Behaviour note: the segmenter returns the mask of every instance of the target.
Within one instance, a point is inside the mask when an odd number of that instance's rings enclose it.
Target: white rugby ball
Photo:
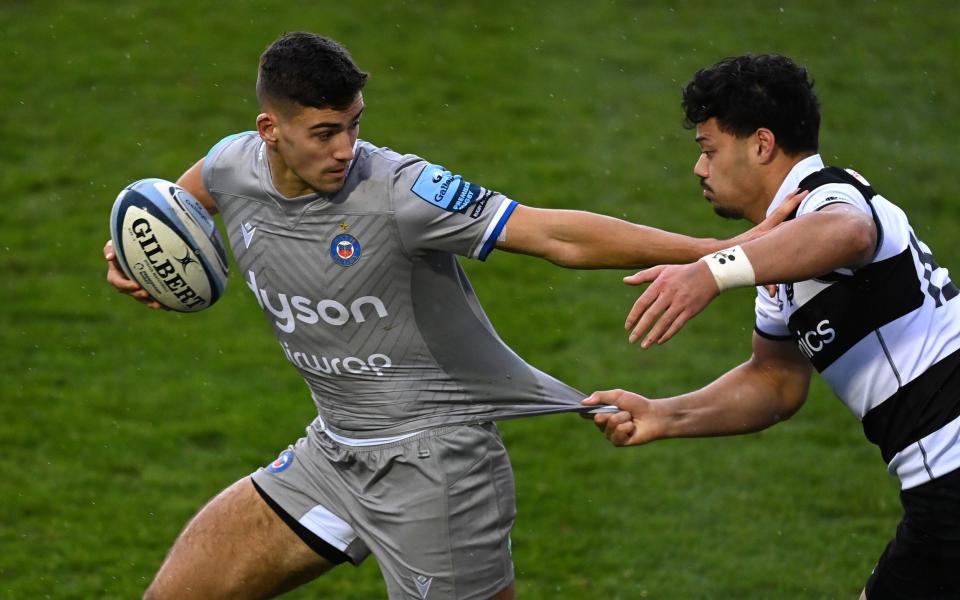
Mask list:
[[[205,309],[215,303],[225,291],[228,269],[225,248],[212,216],[190,193],[173,183],[162,179],[150,178],[134,182],[120,192],[113,206],[110,219],[111,235],[118,263],[129,279],[135,280],[159,303],[175,311],[193,312]]]

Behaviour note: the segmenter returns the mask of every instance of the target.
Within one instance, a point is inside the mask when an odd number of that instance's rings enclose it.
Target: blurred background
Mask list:
[[[370,75],[361,138],[415,154],[532,206],[587,209],[697,236],[729,237],[747,225],[719,220],[703,199],[691,168],[699,153],[691,132],[681,128],[680,90],[697,69],[740,52],[783,52],[811,69],[823,108],[821,150],[826,163],[857,168],[881,193],[905,209],[942,266],[960,265],[960,214],[953,187],[960,108],[960,10],[953,1],[627,2],[458,2],[128,1],[0,1],[0,276],[0,598],[139,598],[186,519],[223,487],[272,460],[315,416],[306,388],[288,364],[242,279],[234,272],[225,297],[209,311],[187,315],[149,311],[105,285],[102,254],[110,207],[120,188],[143,176],[175,179],[224,135],[254,128],[256,67],[259,54],[278,34],[301,29],[326,34],[342,42]],[[772,430],[739,438],[665,441],[642,448],[615,449],[586,421],[569,414],[501,424],[517,472],[519,517],[512,537],[520,599],[855,598],[899,519],[898,486],[854,419],[818,380],[799,415]],[[527,361],[585,391],[622,387],[656,397],[700,387],[748,357],[753,315],[751,290],[728,292],[666,346],[644,351],[627,344],[622,322],[638,292],[619,281],[627,272],[569,271],[526,257],[494,253],[485,264],[463,260],[489,316],[503,338]],[[377,566],[372,559],[358,568],[342,567],[287,597],[361,599],[386,597]]]

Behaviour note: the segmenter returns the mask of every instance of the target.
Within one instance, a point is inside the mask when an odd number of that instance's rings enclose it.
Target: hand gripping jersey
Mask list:
[[[758,335],[775,339],[793,339],[849,409],[860,418],[867,438],[878,445],[891,473],[898,476],[904,489],[916,486],[960,468],[960,300],[947,271],[936,263],[929,248],[916,236],[903,211],[876,193],[862,177],[851,171],[824,166],[818,155],[799,162],[788,176],[770,210],[780,203],[788,190],[798,187],[812,191],[798,209],[798,217],[841,201],[872,215],[878,230],[878,245],[872,262],[854,271],[845,268],[810,280],[779,286],[776,300],[759,288],[756,305]]]
[[[285,356],[304,378],[326,427],[334,433],[357,438],[392,436],[429,427],[583,409],[578,402],[585,395],[530,366],[503,343],[486,317],[455,255],[486,259],[517,203],[423,160],[358,141],[344,188],[333,196],[312,195],[285,200],[273,186],[266,148],[255,131],[226,137],[212,149],[204,161],[203,180],[223,217],[239,270],[273,328]]]

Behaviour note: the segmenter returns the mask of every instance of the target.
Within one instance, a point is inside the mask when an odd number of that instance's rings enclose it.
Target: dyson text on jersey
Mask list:
[[[254,271],[248,271],[247,284],[257,299],[258,303],[276,317],[275,324],[282,332],[291,333],[296,329],[297,321],[310,325],[317,323],[321,320],[330,325],[342,326],[352,320],[358,323],[366,322],[367,315],[363,313],[364,306],[371,306],[379,318],[387,317],[388,313],[382,300],[374,296],[363,296],[355,299],[347,306],[333,299],[324,299],[317,301],[298,295],[290,297],[283,293],[276,293],[276,302],[280,306],[275,306],[269,291],[264,288],[258,288]]]

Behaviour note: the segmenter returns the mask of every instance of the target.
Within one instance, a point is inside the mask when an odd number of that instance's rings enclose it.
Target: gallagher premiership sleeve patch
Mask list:
[[[476,203],[479,210],[475,209],[471,216],[478,217],[491,192],[483,187],[469,182],[438,165],[428,164],[422,171],[410,190],[420,198],[442,209],[452,212],[465,213],[468,207]]]

